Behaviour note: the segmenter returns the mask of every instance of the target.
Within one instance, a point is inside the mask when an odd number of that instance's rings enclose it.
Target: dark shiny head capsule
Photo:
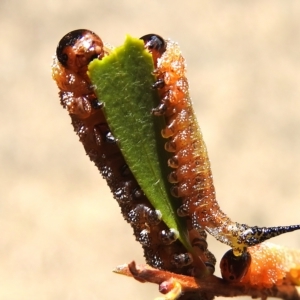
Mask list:
[[[145,45],[146,48],[152,53],[156,51],[160,55],[164,53],[166,49],[166,43],[164,39],[158,35],[154,34],[148,34],[143,36],[139,39],[141,39],[144,41]]]
[[[227,251],[221,260],[220,265],[223,279],[230,281],[238,281],[242,279],[244,277],[248,270],[251,264],[251,256],[249,252],[245,252],[240,256],[238,257],[233,254],[233,250],[232,249],[228,251]]]
[[[79,29],[70,32],[63,37],[60,41],[57,48],[56,53],[58,59],[61,64],[66,68],[75,72],[81,72],[86,70],[88,65],[93,59],[97,58],[101,59],[104,55],[103,44],[102,40],[94,33],[91,31],[83,29]]]

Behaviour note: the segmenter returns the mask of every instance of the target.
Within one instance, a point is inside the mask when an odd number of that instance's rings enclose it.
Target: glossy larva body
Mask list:
[[[221,210],[217,202],[210,164],[206,147],[190,100],[188,82],[186,76],[186,68],[185,61],[179,48],[178,44],[170,40],[165,40],[165,50],[157,59],[155,74],[157,78],[157,83],[153,88],[157,88],[161,98],[161,101],[157,108],[153,109],[153,114],[165,117],[166,126],[162,131],[162,136],[167,139],[165,146],[165,150],[173,154],[168,163],[169,167],[173,169],[168,178],[173,185],[171,193],[182,200],[182,204],[178,210],[178,215],[182,217],[188,217],[191,221],[192,227],[197,228],[204,229],[220,241],[232,247],[235,255],[239,256],[246,251],[247,247],[255,245],[280,234],[300,229],[299,225],[291,226],[269,227],[251,227],[247,225],[234,222]]]

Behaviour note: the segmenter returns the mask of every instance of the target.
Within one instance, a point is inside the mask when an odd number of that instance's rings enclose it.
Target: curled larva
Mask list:
[[[243,253],[240,257],[235,257],[231,249],[225,253],[220,263],[221,272],[224,279],[233,282],[239,282],[247,285],[270,288],[275,285],[288,284],[300,285],[300,250],[291,249],[269,243],[270,242],[265,242],[258,245],[248,248],[247,252]]]
[[[59,95],[62,106],[66,108],[71,118],[73,127],[83,145],[88,156],[95,164],[106,181],[119,205],[125,219],[132,226],[136,239],[141,243],[147,263],[156,268],[163,269],[183,274],[189,274],[194,271],[191,258],[184,247],[177,239],[177,232],[169,228],[161,220],[160,212],[155,210],[139,186],[126,163],[122,154],[110,130],[102,110],[102,104],[96,96],[89,78],[86,73],[89,62],[95,58],[100,59],[109,54],[110,50],[104,46],[100,38],[94,33],[88,30],[76,30],[69,33],[62,38],[58,45],[52,68],[52,75],[60,91]]]
[[[222,211],[217,203],[208,153],[199,128],[189,95],[188,85],[185,62],[177,43],[170,40],[164,40],[155,35],[148,35],[143,38],[154,54],[156,82],[152,87],[157,89],[161,99],[160,104],[153,111],[153,115],[164,116],[167,125],[162,130],[162,136],[167,139],[165,150],[171,153],[172,157],[168,161],[169,167],[173,169],[170,173],[168,180],[173,186],[171,191],[174,196],[182,199],[182,204],[177,212],[180,217],[190,217],[193,228],[200,228],[204,229],[220,241],[232,247],[234,254],[238,256],[245,252],[247,247],[255,245],[278,235],[300,229],[300,225],[272,227],[252,227],[234,222]]]

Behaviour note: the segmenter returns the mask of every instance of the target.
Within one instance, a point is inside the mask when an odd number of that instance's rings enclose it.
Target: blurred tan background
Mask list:
[[[236,221],[263,226],[294,224],[299,223],[300,183],[300,2],[296,0],[220,0],[160,1],[56,0],[32,1],[0,0],[0,31],[1,35],[0,58],[1,77],[0,86],[1,107],[0,118],[0,229],[0,299],[25,300],[141,299],[150,300],[158,295],[157,286],[141,283],[111,273],[115,266],[133,260],[143,263],[141,247],[134,240],[130,227],[123,221],[119,209],[93,164],[89,160],[71,127],[69,117],[60,105],[55,84],[52,80],[50,66],[58,42],[62,36],[71,30],[85,28],[93,30],[112,45],[122,44],[126,33],[139,37],[148,33],[156,33],[179,42],[187,61],[191,92],[200,123],[209,151],[219,201],[223,210]],[[300,248],[300,231],[273,240],[283,245]],[[228,248],[210,238],[208,244],[219,260]]]

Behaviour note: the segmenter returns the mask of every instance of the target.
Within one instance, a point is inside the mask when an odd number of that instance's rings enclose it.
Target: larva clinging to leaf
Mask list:
[[[161,100],[160,104],[153,111],[153,115],[164,116],[167,125],[162,130],[162,136],[167,139],[165,146],[166,151],[170,152],[172,156],[168,161],[169,167],[173,169],[170,174],[168,179],[173,185],[171,194],[181,199],[182,204],[178,210],[178,215],[182,217],[188,217],[191,221],[193,227],[204,229],[220,241],[232,247],[234,255],[239,256],[243,254],[247,248],[284,233],[300,229],[300,225],[269,227],[250,226],[234,222],[222,211],[217,203],[208,153],[190,100],[185,61],[177,43],[170,40],[163,41],[154,36],[145,36],[145,43],[155,49],[155,43],[161,46],[162,51],[155,51],[155,73],[157,80],[153,87],[158,90]]]

